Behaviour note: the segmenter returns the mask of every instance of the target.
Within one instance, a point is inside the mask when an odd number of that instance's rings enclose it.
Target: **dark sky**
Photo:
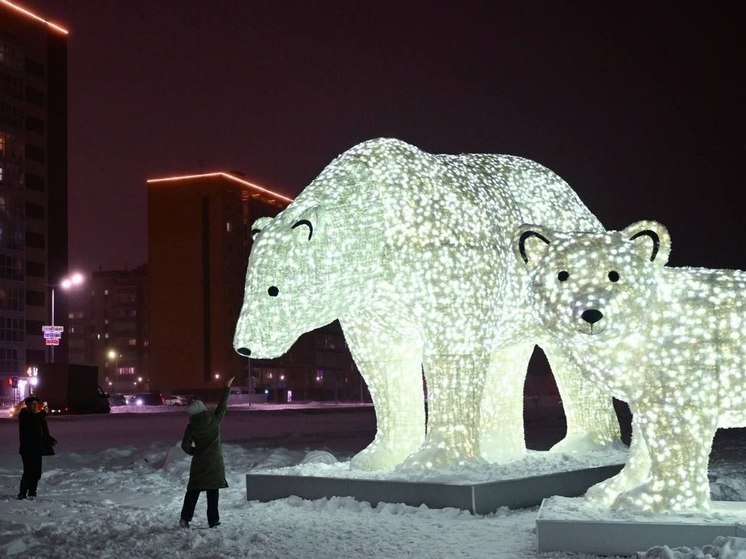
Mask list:
[[[746,268],[744,202],[746,147],[746,63],[745,2],[471,1],[126,0],[24,0],[22,4],[69,29],[69,80],[71,264],[85,269],[130,267],[146,261],[146,178],[232,168],[261,184],[295,196],[338,154],[366,138],[394,136],[434,153],[505,153],[529,157],[551,168],[567,180],[608,228],[619,229],[638,219],[656,219],[668,226],[673,238],[672,265]]]

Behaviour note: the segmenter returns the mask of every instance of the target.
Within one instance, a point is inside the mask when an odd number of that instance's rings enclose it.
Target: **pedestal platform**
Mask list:
[[[539,552],[555,551],[601,555],[628,555],[647,550],[655,546],[666,545],[670,547],[702,547],[709,544],[718,536],[729,536],[746,537],[746,502],[715,501],[710,512],[677,513],[673,514],[651,513],[634,513],[612,510],[599,504],[591,503],[582,498],[551,497],[543,501],[537,517],[536,528]]]
[[[539,505],[543,499],[553,495],[581,496],[589,487],[614,475],[621,470],[625,457],[619,454],[606,456],[604,460],[589,464],[579,459],[555,454],[534,452],[528,457],[505,466],[488,465],[481,467],[466,467],[460,471],[416,473],[351,471],[347,462],[333,465],[316,465],[312,468],[301,466],[260,471],[246,475],[247,499],[265,502],[294,495],[309,500],[339,496],[350,496],[360,501],[368,501],[373,507],[381,502],[406,504],[413,506],[425,505],[432,508],[452,507],[470,511],[476,514],[488,514],[501,507],[520,508]]]

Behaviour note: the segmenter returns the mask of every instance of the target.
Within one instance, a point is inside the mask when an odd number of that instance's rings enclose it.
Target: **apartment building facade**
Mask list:
[[[9,377],[25,377],[31,369],[50,359],[52,348],[45,345],[41,327],[50,323],[52,309],[51,288],[67,271],[68,260],[67,185],[67,31],[14,3],[2,0],[0,4],[0,376],[4,396],[9,395]],[[66,339],[63,335],[61,344],[55,349],[58,360],[66,359]],[[60,326],[66,326],[64,302],[59,301]]]

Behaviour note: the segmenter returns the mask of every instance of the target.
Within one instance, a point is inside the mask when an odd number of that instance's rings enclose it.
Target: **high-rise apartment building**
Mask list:
[[[69,348],[68,357],[70,363],[96,365],[99,371],[99,385],[109,392],[137,392],[149,389],[148,358],[149,335],[148,330],[148,299],[147,266],[143,265],[134,269],[102,271],[93,272],[82,287],[67,294],[69,326],[66,333]]]
[[[44,363],[49,357],[42,334],[42,325],[48,324],[51,313],[50,287],[67,272],[68,251],[67,196],[67,31],[12,2],[0,0],[0,381],[7,388],[7,377],[25,375],[28,368]],[[66,360],[65,336],[57,351],[57,361]],[[64,301],[59,303],[60,324],[65,325]]]
[[[246,382],[246,360],[234,352],[232,345],[233,334],[242,301],[247,256],[250,249],[250,226],[257,217],[274,216],[292,200],[249,182],[231,173],[215,173],[148,180],[148,260],[150,295],[150,376],[152,388],[165,391],[200,391],[219,386],[225,378],[236,375],[236,386]]]
[[[250,394],[265,394],[269,402],[317,399],[330,400],[369,400],[367,389],[353,363],[338,321],[303,335],[287,354],[277,359],[245,359],[233,350],[233,334],[242,303],[247,262],[251,247],[250,227],[258,217],[273,217],[286,207],[292,200],[229,173],[214,173],[148,180],[149,314],[149,376],[152,389],[182,393],[209,393],[222,385],[224,379],[235,375],[234,389]]]

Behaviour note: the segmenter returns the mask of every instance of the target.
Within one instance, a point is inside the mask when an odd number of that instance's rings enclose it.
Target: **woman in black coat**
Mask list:
[[[37,495],[37,486],[42,473],[42,456],[55,454],[52,448],[56,441],[49,433],[46,417],[46,406],[40,410],[36,396],[30,396],[24,400],[26,407],[20,410],[18,417],[19,425],[19,438],[20,444],[19,453],[22,457],[23,471],[18,499],[35,499]]]
[[[180,519],[180,527],[188,527],[193,515],[200,493],[205,490],[207,497],[207,517],[209,526],[213,528],[220,524],[218,507],[219,489],[229,487],[225,478],[225,471],[221,445],[219,427],[227,409],[227,400],[234,377],[231,377],[226,383],[218,405],[214,412],[209,412],[201,400],[195,400],[188,407],[190,419],[182,440],[182,449],[192,456],[189,479]]]

